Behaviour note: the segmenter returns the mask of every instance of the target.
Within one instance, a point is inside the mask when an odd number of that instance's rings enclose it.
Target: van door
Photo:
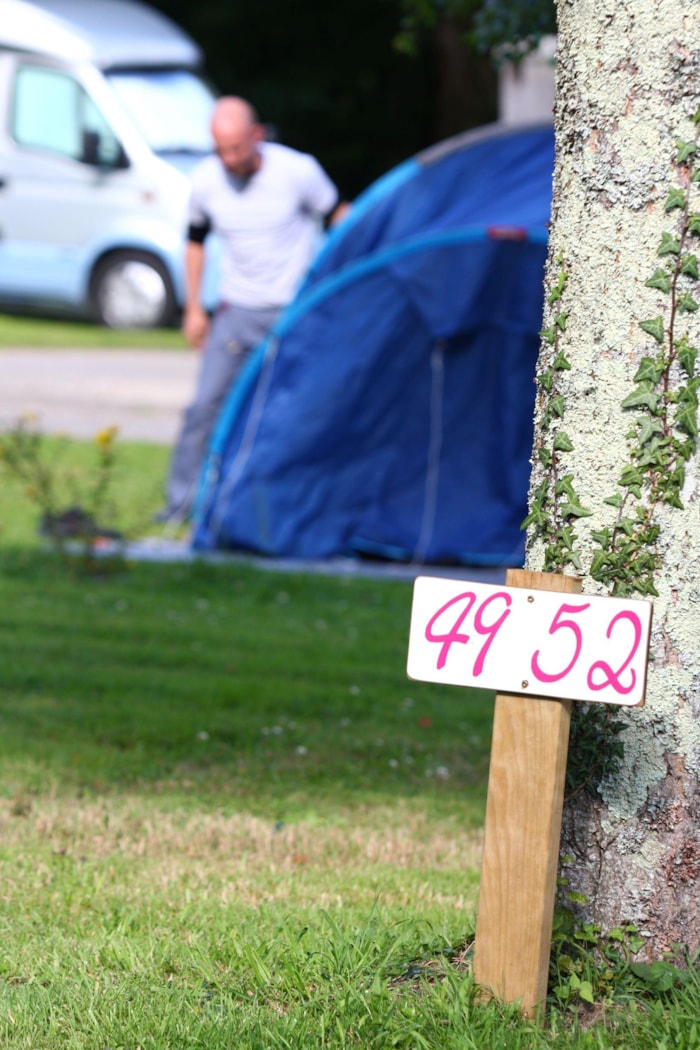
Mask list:
[[[83,246],[104,228],[126,186],[122,185],[128,163],[118,139],[97,106],[75,76],[67,70],[28,59],[16,59],[12,87],[12,104],[8,109],[7,150],[0,169],[0,292],[26,300],[30,289],[32,301],[55,300],[80,304],[85,296]]]

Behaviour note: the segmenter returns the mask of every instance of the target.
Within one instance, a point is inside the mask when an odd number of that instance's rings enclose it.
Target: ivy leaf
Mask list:
[[[563,292],[568,279],[568,275],[564,273],[560,273],[557,279],[557,283],[550,294],[548,300],[549,304],[552,305],[561,298]]]
[[[557,353],[552,368],[559,371],[571,369],[571,364],[561,350]]]
[[[669,293],[671,289],[671,284],[670,277],[666,271],[659,267],[655,271],[651,278],[648,279],[645,283],[645,287],[653,288],[657,288],[666,293]]]
[[[545,468],[549,468],[553,461],[553,454],[548,448],[542,447],[538,451],[538,455],[540,462]]]
[[[607,527],[603,529],[591,532],[591,539],[595,542],[604,550],[609,550],[611,538],[611,530]]]
[[[555,451],[566,452],[573,451],[574,446],[567,434],[563,431],[559,431],[555,436],[553,446]]]
[[[681,188],[671,188],[664,205],[664,211],[669,212],[675,209],[681,209],[685,207],[685,191]]]
[[[657,253],[659,256],[663,256],[671,254],[677,255],[680,254],[680,238],[674,238],[670,233],[663,232],[660,244]]]
[[[646,416],[639,420],[639,442],[642,447],[663,430],[661,422],[654,417]]]
[[[568,502],[561,505],[560,511],[563,518],[574,517],[583,517],[592,516],[592,512],[578,503]]]
[[[625,398],[621,404],[622,409],[631,408],[646,407],[652,414],[658,414],[660,396],[647,388],[640,387]]]
[[[562,332],[566,330],[566,324],[568,316],[568,312],[561,312],[555,319],[555,324]]]
[[[617,493],[609,497],[606,497],[603,502],[608,505],[610,505],[618,509],[622,506],[623,498],[622,494]]]
[[[676,416],[675,421],[676,426],[681,430],[693,437],[698,436],[697,413],[697,409],[685,408],[679,411]]]
[[[643,475],[640,469],[631,465],[624,468],[620,477],[620,484],[625,487],[629,487],[633,485],[638,486],[643,483]]]
[[[700,275],[697,258],[694,254],[691,254],[683,257],[681,268],[681,274],[694,278],[698,278]]]
[[[574,542],[576,537],[572,526],[566,526],[558,531],[556,534],[556,539],[560,541],[561,545],[569,552],[573,551]]]
[[[552,416],[562,418],[565,410],[565,403],[563,395],[558,395],[550,399],[549,406],[549,410]]]
[[[663,366],[658,365],[654,358],[644,357],[641,361],[638,369],[634,377],[634,382],[639,383],[649,382],[654,386],[659,380],[664,371]]]
[[[539,334],[544,341],[550,345],[554,345],[556,336],[555,329],[553,326],[540,330]]]
[[[694,234],[700,234],[700,214],[695,213],[689,216],[689,231]]]
[[[543,511],[538,508],[534,508],[527,516],[520,525],[520,529],[523,530],[527,529],[530,525],[534,525],[540,528],[546,524],[547,518]]]
[[[678,310],[682,312],[694,312],[698,310],[698,304],[689,292],[685,292],[678,298],[677,305]]]
[[[690,157],[697,152],[697,146],[692,142],[678,141],[676,144],[677,152],[676,159],[676,163],[681,164],[685,162]]]
[[[663,343],[665,336],[665,332],[663,318],[660,316],[651,320],[640,321],[640,328],[648,334],[653,336],[659,344]]]
[[[553,369],[548,369],[536,378],[537,380],[547,392],[551,391],[553,384],[553,380],[554,374]]]
[[[573,474],[569,473],[564,476],[555,486],[555,495],[565,495],[573,502],[577,502],[578,498],[573,487]]]

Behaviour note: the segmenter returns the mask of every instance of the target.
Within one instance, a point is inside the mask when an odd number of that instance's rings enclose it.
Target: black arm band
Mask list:
[[[187,235],[187,240],[193,243],[202,244],[210,230],[210,225],[207,221],[206,223],[194,225],[189,225]]]

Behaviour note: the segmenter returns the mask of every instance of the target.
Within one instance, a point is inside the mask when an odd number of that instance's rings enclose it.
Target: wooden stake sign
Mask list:
[[[579,578],[509,569],[504,587],[441,578],[419,577],[415,582],[408,655],[408,676],[414,679],[498,689],[495,708],[474,961],[474,979],[491,995],[507,1002],[519,1001],[524,1014],[533,1015],[546,997],[572,699],[632,706],[644,702],[652,606],[644,601],[582,595]],[[562,593],[578,597],[562,599]]]

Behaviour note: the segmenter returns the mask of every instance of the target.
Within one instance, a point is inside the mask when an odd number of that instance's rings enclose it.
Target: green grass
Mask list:
[[[185,349],[186,344],[180,331],[176,329],[140,330],[114,330],[85,322],[0,313],[0,348],[57,348],[61,349],[86,348]]]
[[[9,1050],[275,1050],[285,1048],[523,1048],[691,1050],[699,1045],[700,991],[695,977],[650,1000],[637,995],[571,1013],[552,1009],[541,1026],[522,1020],[515,1009],[479,1002],[470,975],[470,946],[477,896],[493,699],[490,694],[407,681],[405,667],[411,588],[409,583],[261,571],[242,564],[135,564],[122,571],[85,573],[38,547],[35,516],[18,485],[0,477],[0,1045]],[[124,520],[143,520],[162,481],[164,450],[149,459],[143,446],[118,446],[118,511]],[[93,450],[77,443],[65,453],[83,465]]]

